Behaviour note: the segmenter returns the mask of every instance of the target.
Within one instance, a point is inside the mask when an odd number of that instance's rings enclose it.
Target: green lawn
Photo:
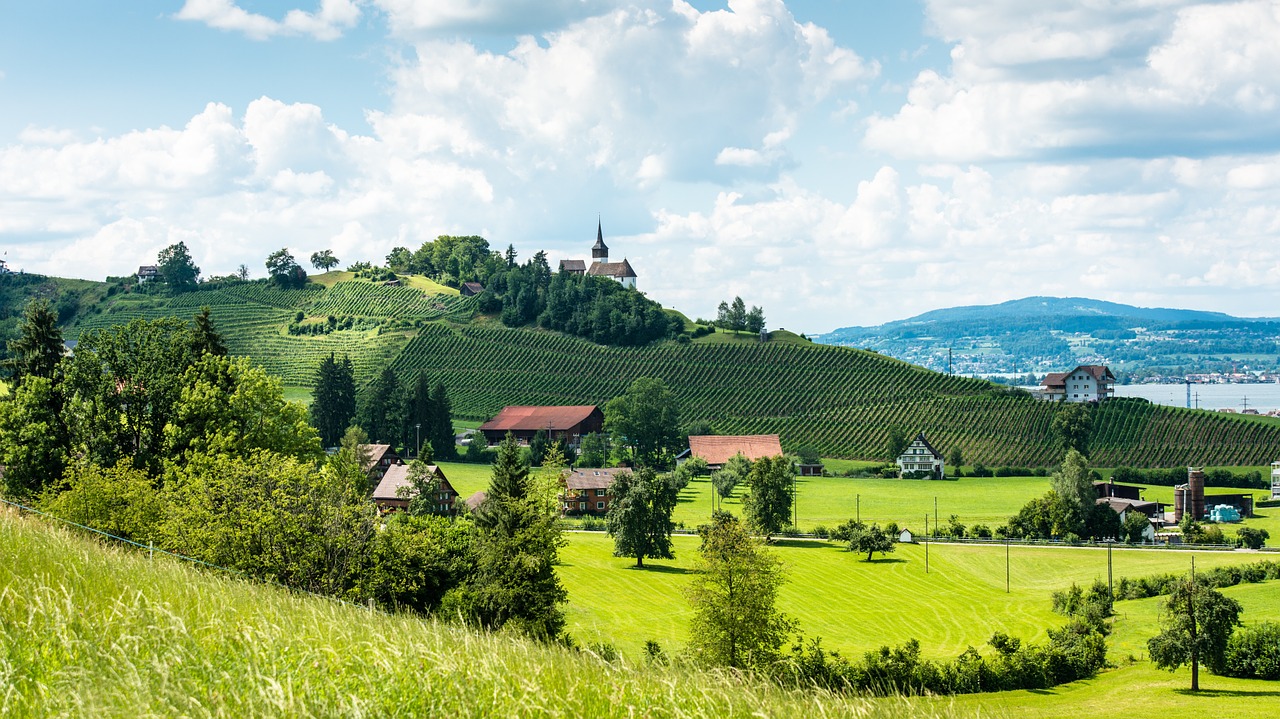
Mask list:
[[[789,579],[780,596],[781,608],[796,617],[805,633],[822,636],[826,647],[858,652],[918,638],[925,655],[952,658],[970,645],[980,648],[996,630],[1031,640],[1042,638],[1044,629],[1063,621],[1050,611],[1050,591],[1107,577],[1107,552],[1103,549],[1051,547],[1012,547],[1009,552],[1011,592],[1005,593],[1005,548],[998,546],[932,544],[929,548],[929,573],[925,574],[923,545],[899,545],[898,551],[869,563],[835,545],[818,541],[780,541],[774,549],[788,567]],[[627,652],[636,652],[651,638],[668,648],[684,644],[691,611],[681,592],[688,583],[699,540],[691,536],[675,536],[675,561],[647,561],[645,570],[634,569],[634,559],[612,557],[612,540],[601,533],[570,533],[560,573],[570,593],[570,629],[575,636],[589,641],[608,640]],[[1114,578],[1189,569],[1191,551],[1117,549],[1112,554]],[[1226,552],[1194,552],[1198,568],[1256,560],[1258,555]]]

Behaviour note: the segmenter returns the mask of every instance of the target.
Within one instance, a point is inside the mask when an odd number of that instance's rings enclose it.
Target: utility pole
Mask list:
[[[928,535],[926,535],[925,540],[925,562],[926,574],[930,573],[929,572],[929,544]]]
[[[856,522],[860,524],[860,494],[856,494]]]
[[[1010,593],[1010,541],[1008,537],[1006,537],[1006,594]]]
[[[1108,542],[1107,547],[1108,577],[1108,584],[1109,592],[1114,600],[1112,554],[1112,542]]]
[[[935,494],[934,501],[934,528],[935,534],[937,529],[938,521],[938,504],[937,497]]]
[[[420,439],[420,431],[421,423],[415,424],[416,436],[416,443],[414,449],[414,456],[417,457],[420,453],[421,442]]]

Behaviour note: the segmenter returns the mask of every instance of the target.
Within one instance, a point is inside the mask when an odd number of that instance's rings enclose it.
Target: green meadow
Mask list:
[[[982,647],[996,630],[1028,640],[1042,639],[1044,629],[1062,624],[1063,618],[1051,613],[1050,592],[1107,578],[1106,549],[1035,546],[1009,548],[1009,590],[1006,594],[1006,547],[987,545],[930,544],[926,573],[924,545],[899,545],[895,552],[869,562],[835,544],[816,540],[781,540],[773,548],[788,568],[788,581],[780,595],[780,607],[796,619],[805,634],[821,636],[825,647],[857,653],[918,638],[924,655],[935,658],[955,657],[969,646]],[[601,533],[571,532],[560,571],[569,593],[570,632],[584,641],[609,641],[626,653],[638,654],[647,639],[669,648],[685,644],[692,611],[683,593],[691,578],[699,540],[691,536],[675,536],[675,560],[647,560],[644,569],[636,569],[634,559],[612,557],[612,540]],[[1200,568],[1257,560],[1257,554],[1206,551],[1116,549],[1111,553],[1113,578],[1189,570],[1192,555]]]

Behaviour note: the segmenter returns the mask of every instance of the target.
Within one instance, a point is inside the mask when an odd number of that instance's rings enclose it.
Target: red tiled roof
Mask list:
[[[725,436],[689,436],[691,454],[702,458],[710,465],[723,465],[733,456],[740,453],[752,461],[765,457],[779,456],[783,454],[777,434],[769,435]]]
[[[1084,372],[1092,376],[1096,381],[1104,383],[1108,381],[1114,382],[1115,378],[1107,366],[1093,365],[1082,365],[1068,372],[1062,373],[1048,373],[1042,383],[1043,388],[1065,387],[1065,378],[1077,372]]]
[[[606,489],[610,487],[618,474],[622,472],[628,472],[632,470],[625,468],[590,468],[574,470],[566,479],[566,488],[572,490],[597,489]]]
[[[492,419],[480,426],[481,431],[511,431],[515,430],[536,431],[540,429],[555,431],[562,431],[573,427],[584,421],[599,408],[595,406],[554,406],[550,407],[528,406],[507,406]]]

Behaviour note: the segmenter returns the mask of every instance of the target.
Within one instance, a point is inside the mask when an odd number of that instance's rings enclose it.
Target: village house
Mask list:
[[[373,493],[373,499],[381,513],[405,510],[416,494],[409,477],[410,464],[398,463],[388,467]],[[427,465],[426,469],[434,478],[437,485],[430,502],[432,513],[444,516],[455,516],[458,512],[458,494],[439,467],[435,465]]]
[[[721,435],[695,435],[689,437],[689,449],[677,456],[678,463],[692,456],[699,457],[706,461],[709,469],[713,471],[720,469],[735,455],[740,454],[752,461],[767,457],[781,456],[783,454],[778,434],[737,436]]]
[[[399,455],[389,444],[365,444],[358,447],[365,457],[362,467],[371,483],[375,485],[382,479],[389,467],[401,462]]]
[[[587,468],[572,471],[564,480],[565,489],[562,498],[562,512],[567,516],[578,516],[582,515],[603,516],[607,513],[612,501],[611,487],[618,473],[632,471],[625,468]]]
[[[137,279],[139,283],[157,280],[159,277],[159,271],[158,266],[140,266],[136,274]]]
[[[1072,402],[1092,402],[1101,401],[1114,396],[1114,384],[1116,379],[1107,366],[1095,365],[1083,365],[1065,373],[1049,373],[1042,382],[1038,395],[1045,400]]]
[[[900,472],[904,476],[909,472],[919,473],[926,472],[936,479],[940,479],[945,476],[945,466],[943,456],[932,447],[921,431],[895,460]]]
[[[626,258],[619,262],[609,262],[609,249],[603,240],[602,225],[598,223],[597,239],[592,248],[592,262],[589,267],[583,260],[560,260],[560,271],[572,274],[609,277],[630,288],[636,288],[637,282],[637,275]]]
[[[479,428],[490,447],[499,443],[510,432],[520,444],[527,445],[539,431],[545,431],[551,441],[556,441],[567,447],[577,447],[583,435],[603,431],[604,416],[599,406],[508,406]]]

